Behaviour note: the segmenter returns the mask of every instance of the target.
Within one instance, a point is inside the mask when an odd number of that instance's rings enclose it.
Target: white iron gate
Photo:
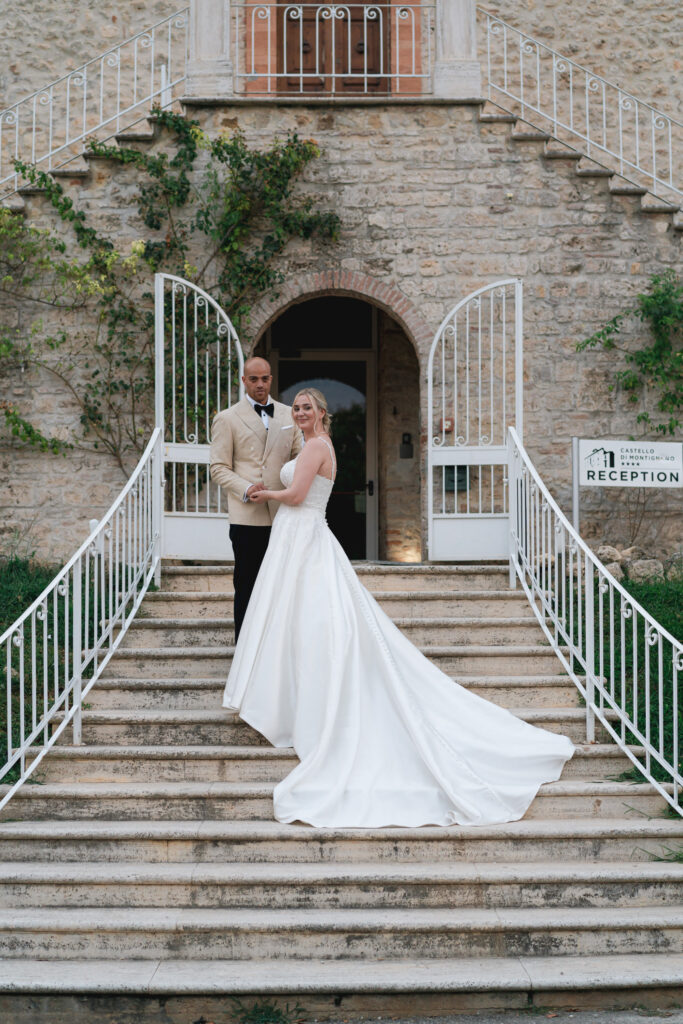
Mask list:
[[[233,404],[242,396],[243,353],[235,330],[228,316],[207,293],[187,280],[167,274],[155,274],[155,358],[156,362],[155,403],[156,425],[161,428],[164,445],[165,503],[162,527],[161,555],[165,557],[192,559],[223,559],[231,556],[225,502],[218,487],[210,481],[209,454],[211,424],[216,412]]]
[[[428,371],[428,547],[430,560],[500,559],[509,555],[509,523],[507,481],[507,431],[511,425],[522,435],[522,281],[512,278],[490,284],[470,294],[452,309],[437,331],[430,353]]]

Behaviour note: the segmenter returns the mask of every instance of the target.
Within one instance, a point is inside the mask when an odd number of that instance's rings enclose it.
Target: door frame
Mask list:
[[[377,360],[376,346],[377,334],[377,316],[373,306],[372,327],[372,349],[301,349],[296,357],[283,356],[283,361],[295,363],[304,361],[327,362],[366,362],[366,481],[374,481],[374,492],[372,496],[366,493],[366,561],[376,561],[378,557],[379,504],[378,483],[378,439]],[[279,365],[281,358],[278,349],[270,349],[270,336],[268,331],[266,344],[269,351],[266,357],[271,365],[274,392],[279,395]]]

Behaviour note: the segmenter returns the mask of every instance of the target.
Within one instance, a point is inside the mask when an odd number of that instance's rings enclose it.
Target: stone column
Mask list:
[[[189,58],[186,91],[187,97],[231,97],[234,93],[234,83],[231,44],[231,0],[190,0]]]
[[[480,98],[482,94],[481,85],[481,66],[477,56],[476,33],[476,0],[436,0],[436,60],[434,70],[434,95],[438,97],[457,99]]]

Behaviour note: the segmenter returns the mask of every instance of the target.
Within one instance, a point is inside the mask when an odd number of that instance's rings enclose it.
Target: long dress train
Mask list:
[[[318,475],[300,506],[281,506],[275,518],[270,541],[249,604],[225,690],[224,703],[277,747],[293,747],[301,761],[274,791],[275,818],[282,822],[300,821],[316,826],[361,827],[439,825],[488,825],[522,818],[542,783],[557,780],[575,748],[567,737],[536,728],[463,688],[429,662],[396,627],[362,585],[324,518],[333,482]],[[292,485],[295,460],[284,465],[280,476],[285,486]]]

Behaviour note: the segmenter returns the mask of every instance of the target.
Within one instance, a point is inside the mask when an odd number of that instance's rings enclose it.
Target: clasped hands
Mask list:
[[[257,503],[264,503],[268,500],[262,492],[266,491],[265,484],[261,481],[250,486],[247,491],[247,497],[250,502]]]

